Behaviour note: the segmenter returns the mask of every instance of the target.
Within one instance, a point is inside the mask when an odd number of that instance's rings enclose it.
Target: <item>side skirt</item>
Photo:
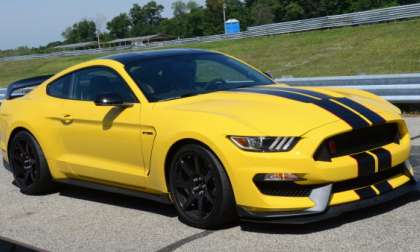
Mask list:
[[[73,179],[66,179],[64,180],[56,180],[56,182],[75,186],[82,187],[102,191],[114,193],[121,194],[134,197],[150,200],[165,204],[171,205],[172,203],[169,198],[168,194],[163,194],[159,195],[148,193],[140,191],[111,186],[97,183],[79,180]]]

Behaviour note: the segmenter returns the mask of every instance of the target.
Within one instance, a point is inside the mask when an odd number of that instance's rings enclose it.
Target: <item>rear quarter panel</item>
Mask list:
[[[42,90],[46,88],[41,86],[35,89],[30,93],[23,97],[7,100],[3,102],[0,108],[0,146],[3,157],[6,161],[9,161],[7,153],[8,149],[8,145],[11,135],[15,129],[22,128],[30,132],[35,137],[47,159],[53,178],[62,178],[66,177],[57,167],[54,163],[55,158],[58,153],[57,142],[50,136],[54,136],[54,129],[48,121],[49,119],[45,116],[43,112],[52,108],[59,108],[59,104],[57,104],[48,99],[48,97],[42,95]]]

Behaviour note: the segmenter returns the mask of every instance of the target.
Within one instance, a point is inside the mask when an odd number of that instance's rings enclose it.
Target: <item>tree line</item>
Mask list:
[[[242,30],[250,26],[309,18],[367,10],[372,9],[420,2],[420,0],[243,0],[206,0],[205,6],[201,6],[192,0],[188,1],[177,1],[172,3],[173,18],[163,18],[162,13],[165,7],[152,0],[143,6],[135,3],[127,13],[122,13],[115,17],[106,24],[108,32],[100,32],[103,40],[132,37],[161,33],[177,38],[181,38],[210,35],[223,33],[223,7],[225,3],[227,18],[237,18],[241,23]],[[94,21],[84,20],[68,28],[63,34],[66,43],[72,43],[95,40],[96,34],[96,25]]]
[[[36,52],[42,52],[58,45],[94,41],[99,37],[101,41],[108,41],[114,39],[133,37],[162,33],[172,38],[183,38],[210,35],[223,33],[223,9],[225,5],[226,17],[240,20],[242,31],[249,26],[302,19],[361,11],[385,7],[416,3],[420,2],[420,0],[242,0],[206,0],[205,5],[201,6],[192,0],[180,0],[172,2],[173,17],[165,19],[162,15],[165,6],[159,4],[155,1],[150,1],[142,6],[135,3],[127,12],[119,14],[107,22],[95,20],[84,19],[67,28],[62,34],[64,40],[52,42],[45,46],[34,48],[21,47],[16,50],[24,54],[29,51]],[[7,51],[0,51],[0,55],[6,55]]]

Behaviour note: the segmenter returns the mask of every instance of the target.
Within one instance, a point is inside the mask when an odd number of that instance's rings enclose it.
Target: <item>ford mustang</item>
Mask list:
[[[365,91],[339,88],[292,87],[276,83],[270,76],[239,60],[221,53],[192,49],[171,49],[113,55],[76,65],[52,76],[42,76],[18,81],[9,85],[6,96],[0,107],[0,145],[5,164],[13,171],[15,183],[23,193],[33,195],[51,192],[59,182],[132,195],[174,205],[181,221],[198,228],[219,228],[239,219],[285,223],[307,223],[337,216],[345,212],[370,206],[399,197],[415,188],[413,170],[408,160],[410,152],[410,136],[399,109],[381,98]]]

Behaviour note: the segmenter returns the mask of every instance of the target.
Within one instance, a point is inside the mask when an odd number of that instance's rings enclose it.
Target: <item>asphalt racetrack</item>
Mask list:
[[[0,238],[16,241],[47,251],[221,251],[392,251],[420,251],[420,192],[413,192],[401,198],[383,205],[354,212],[332,219],[318,223],[300,226],[257,224],[243,223],[223,230],[213,231],[206,231],[189,227],[179,222],[174,208],[149,201],[130,197],[67,186],[60,189],[58,193],[44,196],[24,196],[12,183],[12,173],[0,167]],[[412,162],[416,169],[418,179],[420,174],[420,117],[406,117],[413,140]]]

